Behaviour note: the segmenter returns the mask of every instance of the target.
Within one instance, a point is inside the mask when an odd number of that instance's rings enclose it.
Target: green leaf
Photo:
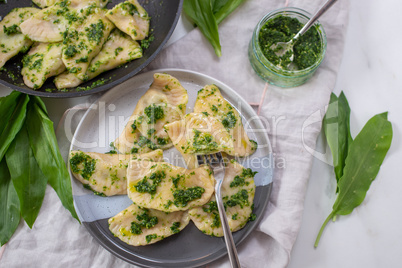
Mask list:
[[[345,160],[347,156],[350,144],[353,140],[350,133],[350,108],[347,100],[342,91],[339,98],[333,93],[331,94],[330,101],[326,114],[323,120],[323,126],[328,145],[330,147],[333,158],[334,169],[337,181],[338,183],[343,174],[343,170],[345,165]],[[337,190],[338,193],[338,187]]]
[[[226,4],[228,4],[226,3],[231,1],[229,0],[212,0],[212,9],[214,14],[215,14]]]
[[[72,216],[78,220],[78,217],[75,210],[73,202],[71,182],[67,168],[60,153],[53,127],[53,123],[43,109],[35,102],[32,107],[28,112],[27,127],[30,144],[37,162],[41,170],[48,180],[49,183],[58,195],[64,207],[69,210]]]
[[[1,104],[2,108],[0,110],[6,110],[8,106],[12,111],[6,111],[6,115],[5,119],[1,124],[2,129],[0,129],[1,132],[0,137],[0,161],[2,160],[7,150],[14,138],[20,130],[25,120],[26,116],[26,107],[29,100],[28,95],[23,94],[19,97],[15,98],[16,94],[11,93],[9,96],[2,100]],[[17,103],[15,107],[10,101],[16,101]]]
[[[1,98],[0,101],[0,112],[2,119],[1,121],[0,119],[0,134],[2,133],[6,126],[10,118],[18,103],[18,98],[22,93],[15,91],[14,91],[7,96]]]
[[[39,213],[45,194],[47,184],[47,180],[41,171],[35,159],[30,145],[27,131],[24,125],[17,135],[7,151],[6,158],[12,180],[20,201],[20,208],[22,216],[31,229]]]
[[[35,99],[34,100],[39,107],[43,110],[45,114],[48,114],[48,112],[45,104],[40,97],[36,96],[32,96],[30,97]]]
[[[5,159],[2,160],[4,161],[0,161],[0,242],[1,246],[8,242],[17,228],[20,221],[19,199],[12,182]]]
[[[213,47],[217,56],[220,57],[221,55],[221,47],[219,38],[218,25],[213,12],[212,7],[212,3],[213,4],[211,0],[184,0],[183,7],[184,12],[187,14],[200,29],[204,36],[206,37]]]
[[[216,0],[214,6],[214,14],[217,24],[219,24],[229,15],[245,0]]]
[[[348,155],[346,159],[343,175],[338,184],[339,188],[339,193],[333,206],[333,210],[324,223],[320,230],[315,243],[315,247],[317,247],[324,228],[330,219],[337,215],[346,215],[351,213],[354,209],[362,203],[371,184],[378,174],[380,167],[390,147],[392,139],[392,125],[387,119],[387,113],[383,113],[374,116],[369,120],[351,144]]]

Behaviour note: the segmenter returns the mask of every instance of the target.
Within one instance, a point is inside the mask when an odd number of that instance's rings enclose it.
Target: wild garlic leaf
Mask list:
[[[392,125],[387,119],[387,113],[383,113],[374,116],[368,121],[361,131],[350,145],[349,153],[346,159],[343,175],[338,184],[339,188],[339,192],[336,200],[333,206],[333,210],[325,221],[320,230],[315,243],[315,247],[317,247],[324,228],[331,218],[337,215],[348,215],[358,206],[362,203],[371,184],[378,174],[380,167],[390,147],[393,133],[392,129]]]
[[[214,11],[215,18],[218,25],[229,15],[243,2],[245,1],[243,0],[216,0],[215,3],[215,4],[217,11]],[[219,2],[219,7],[218,5]]]
[[[7,166],[8,166],[14,187],[19,197],[21,214],[31,229],[39,213],[45,194],[47,184],[47,180],[41,171],[35,159],[30,145],[27,131],[25,126],[23,126],[8,149],[6,155]]]
[[[221,55],[221,47],[219,38],[218,25],[213,12],[212,5],[212,0],[184,0],[183,5],[183,9],[186,13],[200,29],[204,36],[206,37],[213,47],[215,51],[215,53],[219,58]]]
[[[27,127],[30,143],[36,160],[41,170],[48,180],[49,183],[58,195],[64,207],[69,210],[74,218],[78,219],[73,203],[71,180],[64,161],[60,153],[56,137],[54,132],[53,123],[45,112],[41,107],[41,103],[39,106],[36,99],[28,113],[27,120]]]
[[[18,196],[14,188],[9,172],[5,159],[0,162],[0,245],[2,246],[9,241],[13,234],[17,228],[20,221],[20,206]]]
[[[345,165],[345,160],[347,156],[350,144],[353,140],[351,136],[350,129],[350,108],[347,99],[342,91],[339,98],[333,93],[331,95],[330,100],[327,111],[323,120],[323,127],[327,141],[331,151],[333,158],[334,170],[336,177],[338,183],[343,174],[343,170]],[[337,190],[338,193],[338,187]]]
[[[3,120],[1,127],[4,129],[0,129],[1,132],[0,137],[0,161],[2,160],[8,148],[15,137],[20,130],[25,120],[26,116],[26,109],[29,99],[28,95],[22,94],[15,98],[16,94],[10,94],[9,96],[2,100],[1,106],[3,106],[0,110],[7,110],[8,106],[12,111],[7,111],[7,115],[4,122]],[[16,101],[17,105],[14,106],[10,101]]]
[[[8,123],[10,118],[18,103],[18,98],[22,93],[15,91],[14,91],[7,96],[0,99],[0,112],[2,120],[0,120],[0,136],[3,131]]]

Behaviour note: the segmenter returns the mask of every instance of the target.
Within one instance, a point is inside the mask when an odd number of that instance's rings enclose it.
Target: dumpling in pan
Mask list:
[[[198,93],[194,108],[194,112],[199,113],[204,113],[215,117],[222,122],[227,131],[229,132],[233,139],[234,151],[235,156],[243,157],[253,154],[257,148],[257,145],[255,141],[249,139],[242,123],[241,117],[236,109],[227,101],[222,96],[219,89],[216,85],[208,85],[201,89]]]
[[[145,161],[132,160],[127,172],[128,188],[128,196],[137,205],[148,208],[156,209],[167,212],[179,211],[186,210],[192,207],[203,205],[210,199],[214,191],[214,180],[212,172],[208,166],[203,166],[196,169],[189,170],[166,163],[156,163]]]
[[[187,226],[189,222],[188,212],[178,211],[179,212],[166,213],[161,211],[150,209],[144,209],[134,204],[108,220],[109,228],[113,235],[129,245],[136,246],[140,246],[152,244],[179,232]]]
[[[224,204],[226,208],[226,213],[230,229],[233,233],[244,227],[249,220],[253,220],[255,216],[252,212],[255,190],[254,177],[255,173],[250,169],[245,168],[233,160],[231,160],[226,169],[225,175],[221,190]],[[201,207],[194,208],[189,210],[190,218],[199,230],[208,235],[222,237],[223,233],[215,197],[214,195],[209,202]]]
[[[105,15],[115,24],[117,28],[129,35],[133,40],[142,40],[148,36],[149,30],[150,18],[144,8],[139,4],[137,0],[129,0],[124,2],[117,5]]]
[[[187,114],[183,120],[178,121],[165,125],[166,130],[175,147],[182,155],[188,168],[193,168],[197,167],[196,154],[210,154],[218,152],[225,152],[229,154],[233,154],[233,140],[220,121],[214,117],[201,113],[190,113],[192,114]]]
[[[119,152],[124,153],[129,153],[133,150],[140,150],[144,145],[152,149],[158,148],[165,149],[169,148],[173,145],[164,129],[164,125],[182,119],[185,113],[188,100],[187,91],[183,88],[178,80],[172,76],[168,74],[155,73],[153,82],[147,92],[141,98],[138,102],[133,113],[123,131],[114,143]]]
[[[0,68],[3,67],[6,62],[20,52],[26,52],[32,44],[33,42],[28,38],[22,34],[20,28],[20,24],[27,19],[28,19],[36,13],[40,11],[40,9],[34,8],[15,8],[6,16],[0,22]]]
[[[20,26],[22,33],[34,41],[41,42],[61,42],[67,29],[74,23],[78,21],[83,21],[81,16],[84,12],[84,9],[89,10],[95,7],[99,7],[99,0],[59,0],[53,5],[41,10],[22,23]]]
[[[36,89],[40,88],[48,78],[59,74],[63,72],[66,68],[62,60],[62,46],[61,42],[59,43],[35,43],[28,53],[23,59],[23,67],[21,71],[23,78],[24,82],[27,86],[31,88]]]
[[[90,12],[83,21],[75,22],[68,30],[65,38],[63,42],[63,52],[62,59],[66,67],[68,72],[74,74],[79,80],[86,80],[86,73],[90,63],[95,56],[98,55],[101,50],[104,43],[105,43],[114,27],[114,25],[106,18],[102,9],[98,8],[90,9]]]
[[[147,154],[135,155],[106,154],[91,152],[71,151],[69,159],[71,170],[75,178],[82,182],[85,188],[88,188],[98,194],[108,196],[127,194],[127,181],[126,176],[128,164],[131,159],[143,159],[151,161],[163,161],[163,152],[160,150],[156,150]]]
[[[138,58],[142,57],[142,50],[139,44],[128,36],[117,29],[114,29],[110,35],[97,56],[92,60],[86,73],[86,77],[89,81],[104,72],[118,67],[123,64]],[[84,82],[71,73],[65,72],[54,79],[55,84],[58,89],[76,87]]]

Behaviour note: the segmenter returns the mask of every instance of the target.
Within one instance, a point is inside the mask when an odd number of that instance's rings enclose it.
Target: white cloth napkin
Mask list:
[[[328,43],[326,58],[314,77],[305,85],[291,89],[282,89],[269,85],[260,116],[266,124],[276,160],[272,191],[267,209],[258,227],[238,248],[242,267],[254,268],[263,267],[286,267],[301,224],[306,186],[309,178],[316,140],[321,128],[321,118],[317,112],[323,112],[335,83],[337,71],[341,61],[348,16],[349,0],[339,0],[320,20],[326,31]],[[219,26],[223,57],[217,58],[209,44],[197,28],[179,41],[165,49],[146,70],[171,67],[193,70],[209,75],[229,85],[248,101],[254,103],[259,103],[266,84],[253,71],[248,61],[247,52],[253,29],[263,15],[273,10],[287,5],[302,8],[313,14],[324,1],[312,0],[298,1],[272,0],[248,0],[224,21]],[[0,267],[130,267],[130,265],[115,257],[96,242],[83,226],[79,225],[61,205],[55,192],[48,187],[41,211],[32,231],[22,221],[16,232],[5,248],[0,263]],[[213,263],[208,267],[230,267],[226,257]]]

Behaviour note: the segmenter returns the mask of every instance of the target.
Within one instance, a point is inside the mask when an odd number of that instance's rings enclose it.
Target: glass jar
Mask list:
[[[322,46],[321,55],[315,63],[306,69],[298,70],[285,70],[269,62],[265,56],[264,56],[259,43],[259,34],[260,30],[265,24],[269,20],[273,19],[278,16],[289,16],[297,19],[304,25],[312,15],[304,10],[297,8],[292,8],[288,7],[284,8],[278,9],[269,13],[262,18],[254,29],[253,35],[249,45],[248,54],[251,65],[257,74],[265,81],[280,87],[295,87],[304,83],[312,77],[324,58],[326,50],[327,42],[325,32],[321,24],[317,21],[314,25],[317,25],[316,29],[318,30]]]

